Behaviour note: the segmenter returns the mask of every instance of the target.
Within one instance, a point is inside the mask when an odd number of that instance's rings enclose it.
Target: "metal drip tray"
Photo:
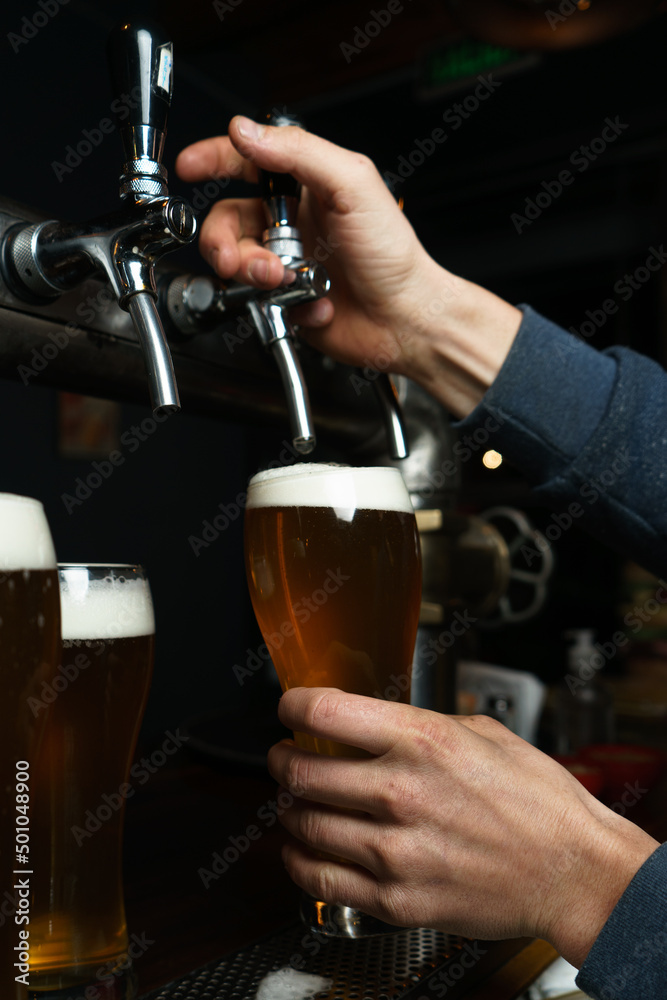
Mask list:
[[[332,988],[313,995],[319,1000],[434,1000],[445,996],[450,1000],[464,995],[473,983],[487,976],[526,945],[527,941],[477,942],[426,929],[415,929],[359,940],[335,939],[313,934],[299,924],[274,936],[265,938],[235,954],[209,964],[145,996],[142,1000],[254,1000],[260,983],[268,973],[289,966],[297,970],[332,980]]]

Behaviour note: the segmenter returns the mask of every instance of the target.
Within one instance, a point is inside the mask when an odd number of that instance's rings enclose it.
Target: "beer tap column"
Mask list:
[[[44,304],[93,276],[104,275],[113,288],[121,307],[130,312],[144,356],[154,412],[171,412],[181,409],[171,356],[156,305],[155,263],[165,254],[194,240],[197,226],[193,211],[183,199],[168,195],[166,171],[162,159],[172,88],[173,66],[172,42],[162,39],[157,31],[136,23],[124,23],[109,38],[108,54],[112,84],[123,109],[122,98],[131,94],[136,100],[127,120],[118,121],[125,157],[119,185],[123,207],[114,213],[87,223],[73,224],[52,220],[32,225],[19,224],[9,231],[2,249],[3,268],[8,285],[18,297],[36,304]]]

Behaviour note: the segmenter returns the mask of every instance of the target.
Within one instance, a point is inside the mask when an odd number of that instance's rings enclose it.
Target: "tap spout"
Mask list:
[[[409,455],[409,450],[403,416],[396,392],[390,378],[387,374],[379,374],[373,384],[381,409],[386,431],[390,454],[393,459],[406,459]]]
[[[149,384],[149,390],[153,412],[167,414],[180,411],[180,400],[171,356],[154,298],[148,291],[141,291],[129,296],[126,307],[132,318],[142,349],[146,365]]]
[[[269,349],[277,363],[285,391],[293,438],[294,447],[300,454],[308,454],[314,449],[316,442],[308,391],[299,360],[294,345],[294,334],[283,307],[269,301],[251,300],[246,304],[264,346]]]

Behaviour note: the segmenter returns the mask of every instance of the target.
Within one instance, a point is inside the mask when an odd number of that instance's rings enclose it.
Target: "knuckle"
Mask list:
[[[303,810],[298,818],[297,829],[297,836],[305,843],[310,846],[315,846],[320,844],[322,840],[323,826],[323,820],[322,816],[319,812],[312,810]]]
[[[307,705],[305,715],[306,723],[313,729],[317,731],[331,719],[336,716],[336,707],[332,698],[328,693],[323,693],[310,700]]]
[[[421,720],[419,727],[415,728],[411,735],[411,745],[412,753],[418,762],[428,764],[441,755],[443,747],[443,732],[437,721],[430,719]]]
[[[467,725],[480,735],[484,736],[492,740],[496,740],[505,736],[509,733],[509,730],[498,720],[486,715],[480,714],[469,716],[466,721]]]
[[[315,894],[317,898],[330,903],[334,903],[338,902],[335,876],[332,868],[328,863],[323,863],[314,875],[315,890]]]
[[[421,810],[423,799],[423,787],[422,783],[415,774],[406,774],[391,778],[386,782],[380,796],[381,806],[389,820],[398,823],[405,823],[417,816]]]
[[[360,172],[377,174],[377,169],[374,163],[370,157],[362,153],[355,153],[356,161],[356,165]]]
[[[282,768],[282,773],[284,777],[284,785],[291,794],[297,797],[305,796],[308,791],[312,769],[312,762],[309,756],[294,749],[289,754]]]
[[[394,832],[385,828],[378,831],[372,842],[367,845],[369,856],[369,868],[381,879],[392,877],[400,872],[401,866],[401,849]]]

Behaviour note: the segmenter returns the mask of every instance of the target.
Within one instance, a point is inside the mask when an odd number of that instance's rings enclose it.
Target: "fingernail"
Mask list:
[[[265,127],[244,116],[239,116],[237,120],[237,127],[240,135],[244,138],[250,141],[259,141],[265,132]]]
[[[251,279],[260,282],[265,282],[268,280],[269,272],[269,264],[265,259],[259,258],[250,262],[248,269],[248,273]]]
[[[280,286],[284,287],[289,286],[295,282],[297,278],[296,272],[288,268],[285,268],[283,279]]]
[[[213,247],[208,254],[208,259],[211,266],[216,269],[217,260],[219,252],[219,250],[217,247]]]

